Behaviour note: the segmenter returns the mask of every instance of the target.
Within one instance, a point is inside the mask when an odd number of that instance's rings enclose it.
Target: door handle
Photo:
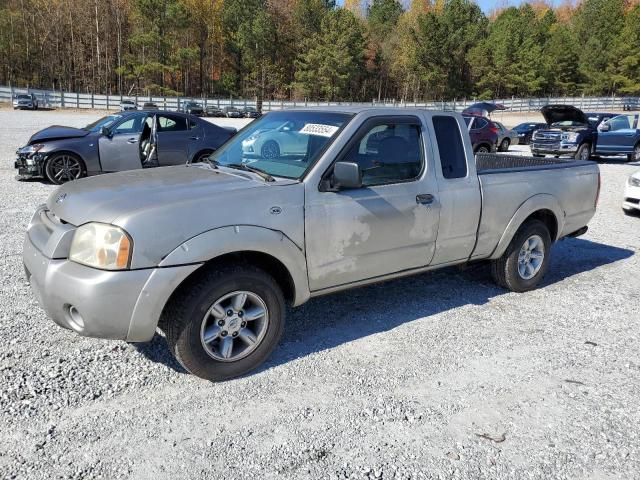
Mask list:
[[[135,138],[130,138],[126,141],[128,142],[126,143],[133,144],[137,143],[137,139]]]
[[[199,140],[200,138],[201,137],[193,136],[188,138],[191,140]]]
[[[416,203],[419,204],[426,205],[430,205],[434,203],[435,197],[431,194],[418,194],[416,197]]]

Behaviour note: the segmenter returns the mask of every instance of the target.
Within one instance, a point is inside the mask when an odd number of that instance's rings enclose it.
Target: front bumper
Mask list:
[[[625,189],[623,205],[623,209],[630,211],[635,210],[640,210],[640,187],[633,186],[627,185]]]
[[[122,271],[104,271],[84,266],[63,258],[49,258],[35,246],[28,231],[24,242],[23,259],[26,276],[40,305],[54,322],[60,326],[74,331],[84,336],[140,342],[148,341],[153,337],[164,306],[176,287],[200,265],[194,265]]]
[[[531,146],[531,152],[539,154],[551,154],[555,155],[574,154],[577,152],[579,145],[574,143],[555,143],[551,144],[547,143],[542,143],[532,139]]]
[[[43,164],[44,166],[44,156],[40,154],[36,154],[30,158],[25,155],[19,154],[14,163],[14,168],[19,171],[17,173],[18,178],[22,179],[40,177],[44,177]]]

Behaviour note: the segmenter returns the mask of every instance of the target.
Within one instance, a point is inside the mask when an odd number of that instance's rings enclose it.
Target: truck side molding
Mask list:
[[[552,241],[558,240],[558,236],[563,230],[565,215],[558,201],[553,195],[547,194],[538,194],[528,198],[525,202],[524,201],[516,211],[509,222],[495,249],[489,259],[497,259],[505,252],[509,244],[522,224],[532,215],[538,212],[550,211],[555,218],[557,228],[554,236],[552,231]]]
[[[291,277],[295,289],[293,303],[293,307],[305,302],[310,296],[307,273],[302,266],[306,266],[305,252],[282,232],[262,227],[250,225],[237,225],[218,228],[204,232],[186,241],[171,252],[160,262],[159,267],[164,267],[207,262],[226,254],[248,252],[259,252],[270,256],[282,263]]]

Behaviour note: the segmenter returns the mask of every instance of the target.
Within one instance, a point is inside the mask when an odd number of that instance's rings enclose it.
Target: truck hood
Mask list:
[[[61,126],[51,126],[35,133],[29,140],[29,145],[39,142],[70,138],[78,138],[86,136],[90,133],[89,131],[77,128]]]
[[[261,187],[261,182],[243,176],[195,165],[193,166],[181,166],[119,172],[74,181],[64,185],[50,195],[47,201],[47,207],[59,218],[71,224],[78,226],[88,222],[116,223],[117,219],[141,210],[158,208],[169,203],[176,204],[196,198],[207,200],[231,190]]]
[[[58,218],[75,225],[93,222],[109,223],[121,227],[131,236],[134,245],[131,268],[148,268],[156,266],[168,255],[186,241],[203,233],[223,227],[248,225],[281,232],[301,248],[304,244],[304,184],[294,180],[282,180],[267,182],[246,172],[222,169],[215,170],[205,165],[184,165],[115,173],[74,181],[64,185],[49,197],[47,205]]]
[[[558,122],[565,121],[569,121],[576,122],[588,125],[588,118],[581,110],[573,106],[567,105],[547,105],[540,110],[548,125]]]

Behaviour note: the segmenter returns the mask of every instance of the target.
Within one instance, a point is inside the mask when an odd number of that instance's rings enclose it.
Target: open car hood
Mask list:
[[[557,122],[569,121],[579,123],[586,125],[588,124],[588,119],[584,112],[574,106],[566,105],[547,105],[540,110],[548,125],[551,125]]]
[[[37,142],[68,138],[80,138],[88,135],[89,131],[77,128],[61,126],[54,126],[48,127],[35,133],[29,140],[29,144],[37,143]]]

